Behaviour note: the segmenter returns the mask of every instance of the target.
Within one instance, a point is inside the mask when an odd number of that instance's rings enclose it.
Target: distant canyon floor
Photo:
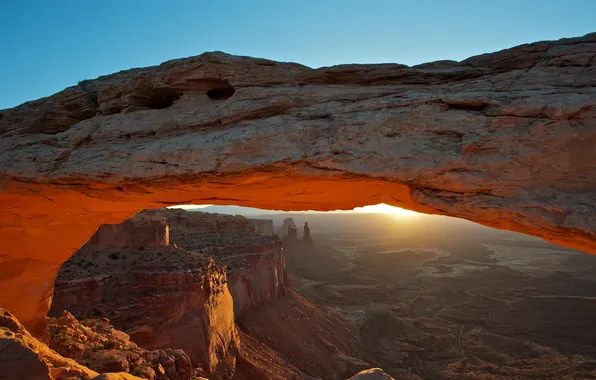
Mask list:
[[[387,233],[383,230],[347,228],[329,228],[316,230],[316,223],[312,223],[316,248],[287,247],[285,251],[288,271],[292,278],[292,286],[307,299],[355,324],[362,344],[379,365],[395,378],[402,378],[405,370],[424,379],[596,379],[596,331],[593,327],[596,309],[596,257],[556,246],[532,237],[470,225],[446,230],[437,226],[412,234],[407,231]]]

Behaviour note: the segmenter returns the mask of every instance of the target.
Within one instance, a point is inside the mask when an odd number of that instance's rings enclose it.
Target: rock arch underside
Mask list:
[[[584,37],[529,44],[456,62],[440,61],[411,67],[397,64],[342,65],[315,70],[298,64],[213,53],[170,61],[155,67],[129,70],[83,82],[54,95],[0,111],[0,304],[16,315],[32,333],[42,337],[57,269],[103,224],[120,222],[142,209],[179,204],[234,204],[272,209],[313,210],[347,209],[367,204],[385,203],[421,212],[463,218],[492,227],[521,232],[596,254],[596,33]]]

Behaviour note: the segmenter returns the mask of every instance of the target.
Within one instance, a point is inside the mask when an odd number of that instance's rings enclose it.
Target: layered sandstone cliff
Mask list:
[[[148,216],[146,217],[138,216],[119,224],[113,224],[101,225],[98,230],[81,249],[100,249],[112,247],[133,248],[159,246],[169,246],[169,237],[168,224],[165,218],[158,216]]]
[[[136,215],[130,220],[143,219],[165,219],[169,227],[172,242],[187,245],[187,248],[194,248],[181,239],[185,239],[189,235],[203,235],[207,238],[217,235],[255,235],[255,229],[246,217],[223,214],[199,212],[189,212],[182,209],[171,209],[145,210]]]
[[[249,222],[254,226],[259,234],[264,235],[274,235],[275,233],[274,231],[273,220],[266,219],[262,219],[248,218]]]
[[[246,217],[198,212],[188,212],[178,209],[161,209],[141,212],[140,215],[157,215],[165,217],[170,225],[170,239],[172,243],[190,250],[199,251],[206,255],[212,255],[218,264],[223,265],[227,268],[227,280],[234,304],[234,313],[237,318],[250,307],[263,304],[284,294],[288,281],[281,242],[278,237],[270,234],[264,235],[255,230],[253,223]]]
[[[142,250],[105,249],[98,251],[80,251],[62,267],[57,281],[52,309],[52,315],[67,310],[78,316],[107,317],[115,327],[129,334],[132,341],[147,349],[182,349],[188,354],[194,366],[199,366],[212,376],[221,376],[229,368],[233,368],[234,354],[238,344],[236,328],[234,324],[233,301],[227,287],[225,270],[208,257],[178,248],[146,248]]]
[[[233,204],[274,209],[347,209],[368,204],[386,203],[423,212],[450,215],[495,227],[527,233],[588,252],[596,253],[595,188],[596,163],[593,153],[596,140],[596,33],[581,37],[529,44],[460,61],[441,61],[409,67],[397,64],[335,66],[313,70],[302,65],[215,53],[170,61],[159,66],[125,71],[81,83],[52,96],[0,111],[0,303],[15,313],[36,336],[43,336],[55,276],[60,266],[103,224],[119,223],[142,209],[174,204]]]
[[[118,328],[130,335],[132,341],[144,348],[155,349],[176,348],[183,349],[190,357],[194,365],[204,368],[211,376],[226,377],[235,367],[234,362],[239,343],[234,320],[252,306],[259,305],[285,294],[287,282],[282,246],[278,237],[260,235],[245,217],[162,209],[141,212],[112,231],[120,231],[127,237],[132,233],[145,231],[128,227],[149,220],[158,220],[166,225],[167,237],[172,246],[160,247],[151,244],[134,248],[116,248],[112,242],[122,240],[117,235],[110,240],[92,239],[96,244],[88,244],[63,265],[57,279],[52,310],[53,315],[67,310],[78,316],[107,317]]]

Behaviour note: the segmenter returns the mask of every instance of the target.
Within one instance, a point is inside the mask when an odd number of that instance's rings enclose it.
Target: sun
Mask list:
[[[401,217],[410,217],[415,216],[420,214],[412,211],[393,206],[385,204],[378,204],[376,205],[372,205],[354,208],[354,212],[377,213],[392,214]]]

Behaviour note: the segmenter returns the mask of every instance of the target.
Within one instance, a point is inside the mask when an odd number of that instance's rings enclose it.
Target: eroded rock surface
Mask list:
[[[124,373],[107,373],[101,375],[69,358],[64,357],[33,337],[17,319],[7,310],[0,308],[0,378],[4,380],[81,380],[114,379],[141,380],[141,378]]]
[[[295,250],[296,247],[299,247],[303,249],[308,249],[308,247],[312,247],[314,244],[313,238],[311,236],[310,232],[310,228],[307,221],[304,223],[303,232],[301,237],[298,236],[299,232],[298,228],[295,224],[293,218],[285,218],[279,233],[282,237],[283,246],[285,250]]]
[[[76,316],[107,317],[114,326],[129,335],[133,342],[146,349],[158,349],[177,348],[185,351],[195,367],[201,367],[211,374],[218,372],[223,367],[233,367],[233,358],[238,342],[236,328],[234,324],[233,301],[227,287],[225,270],[207,257],[181,249],[147,248],[143,250],[80,251],[64,266],[58,279],[52,310],[55,315],[67,309]]]
[[[36,336],[43,336],[54,279],[60,265],[69,257],[103,224],[118,223],[144,208],[183,203],[244,205],[273,209],[344,209],[367,204],[386,203],[423,212],[457,216],[490,226],[536,235],[560,244],[596,254],[596,161],[593,154],[596,147],[596,33],[582,37],[524,45],[458,62],[440,61],[410,67],[398,64],[344,65],[313,70],[302,65],[215,53],[170,61],[155,67],[134,69],[82,82],[55,95],[0,112],[0,303],[15,313]]]
[[[275,234],[274,230],[273,221],[269,219],[263,219],[249,218],[250,223],[256,228],[258,233],[262,235],[273,235]]]
[[[290,289],[287,296],[273,300],[264,305],[249,309],[237,322],[242,332],[257,340],[262,344],[279,353],[289,364],[298,368],[308,376],[323,379],[344,379],[363,369],[372,367],[366,354],[362,349],[359,338],[358,329],[355,325],[338,315],[316,306]]]
[[[348,380],[394,380],[392,377],[385,373],[382,369],[378,368],[371,368],[373,369],[364,370],[358,373]]]
[[[302,240],[303,240],[305,244],[312,245],[314,244],[314,242],[311,236],[309,227],[308,222],[305,222],[303,230],[303,235]]]
[[[293,219],[294,218],[285,218],[282,223],[282,225],[277,231],[278,236],[282,237],[282,239],[285,235],[289,234],[290,228],[295,229],[297,232],[298,228]],[[297,233],[296,236],[297,238]]]
[[[159,246],[169,246],[169,235],[168,226],[166,218],[157,215],[153,216],[149,215],[145,216],[140,215],[119,224],[113,224],[101,225],[97,231],[82,248],[87,250],[110,248],[133,248]]]
[[[50,319],[51,342],[50,347],[62,355],[101,373],[110,372],[125,372],[149,380],[190,380],[194,373],[190,358],[182,349],[174,350],[170,349],[149,351],[141,348],[131,341],[128,335],[113,328],[107,319],[88,319],[80,322],[69,312],[65,311],[57,318]]]
[[[97,245],[86,245],[64,264],[60,271],[56,284],[52,313],[56,315],[67,309],[78,316],[108,317],[114,325],[129,334],[132,340],[144,348],[179,348],[188,353],[194,365],[203,367],[211,376],[227,376],[225,372],[234,371],[239,342],[234,320],[251,307],[264,304],[285,294],[287,278],[281,242],[277,236],[264,236],[259,234],[249,220],[244,217],[169,209],[143,211],[120,225],[114,226],[110,242],[126,240],[132,234],[131,243],[139,240],[135,233],[146,236],[146,229],[129,229],[131,225],[147,226],[140,221],[158,220],[167,226],[165,240],[172,242],[170,247],[155,246],[152,239],[146,239],[147,246],[115,247],[111,244]],[[91,241],[101,240],[94,236]]]
[[[256,231],[252,221],[240,215],[233,216],[221,214],[198,212],[188,212],[178,209],[145,210],[134,217],[165,217],[168,221],[171,242],[179,247],[213,257],[218,264],[226,267],[227,275],[227,284],[234,303],[234,312],[236,319],[252,306],[261,305],[270,300],[276,299],[285,293],[288,281],[281,241],[277,236]]]

